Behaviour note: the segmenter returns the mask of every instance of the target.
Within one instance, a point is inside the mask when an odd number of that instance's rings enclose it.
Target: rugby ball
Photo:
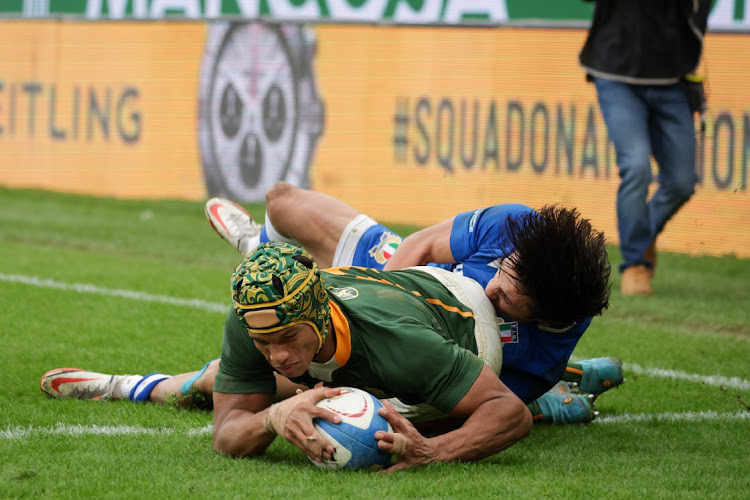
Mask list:
[[[313,422],[317,431],[333,445],[335,451],[332,459],[320,463],[312,462],[318,467],[328,470],[357,469],[381,469],[390,461],[391,455],[379,449],[374,434],[378,431],[392,432],[392,428],[386,419],[378,414],[378,409],[383,406],[379,400],[368,392],[353,387],[342,387],[340,395],[321,400],[317,405],[339,415],[342,421],[337,424],[316,417]]]

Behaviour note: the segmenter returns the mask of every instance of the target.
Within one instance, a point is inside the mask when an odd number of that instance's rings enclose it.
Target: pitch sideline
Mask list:
[[[193,437],[198,437],[210,435],[214,429],[210,423],[202,427],[179,430],[172,428],[154,428],[124,425],[116,426],[86,425],[74,425],[59,423],[53,426],[41,427],[32,427],[10,426],[0,431],[0,439],[19,439],[34,436],[54,435],[72,437],[79,437],[96,435],[103,436],[129,436],[138,435],[157,436],[162,435],[166,436],[173,435]],[[598,425],[625,424],[647,422],[693,422],[722,421],[750,421],[750,412],[721,413],[712,411],[701,412],[644,414],[622,414],[609,417],[599,417],[588,425]]]
[[[122,289],[113,289],[86,283],[68,283],[25,275],[0,273],[0,281],[16,283],[43,288],[51,288],[75,292],[99,295],[114,296],[135,300],[195,308],[209,312],[224,313],[228,310],[228,304],[211,302],[198,299],[187,299]],[[624,370],[640,375],[701,383],[717,387],[724,387],[741,390],[750,390],[750,380],[743,379],[738,377],[728,377],[720,375],[703,375],[668,369],[647,367],[632,363],[623,363]]]
[[[142,301],[189,307],[210,312],[224,313],[228,312],[229,304],[211,302],[198,299],[186,299],[129,290],[108,288],[86,283],[68,283],[24,275],[0,273],[0,281],[23,284],[43,288],[48,288],[98,295],[113,296]]]

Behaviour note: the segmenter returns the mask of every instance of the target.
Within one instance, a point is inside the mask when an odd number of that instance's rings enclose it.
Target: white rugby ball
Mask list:
[[[332,459],[320,463],[312,462],[318,467],[328,470],[355,469],[381,469],[390,461],[391,455],[379,449],[374,434],[378,431],[392,432],[392,428],[386,419],[378,414],[378,409],[383,406],[379,400],[368,392],[353,387],[342,387],[340,395],[321,400],[317,405],[339,415],[342,421],[337,424],[318,418],[313,419],[315,427],[333,446],[335,451]]]

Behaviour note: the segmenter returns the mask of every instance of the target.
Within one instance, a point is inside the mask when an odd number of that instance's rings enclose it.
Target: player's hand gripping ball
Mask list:
[[[321,400],[317,405],[339,415],[342,420],[338,425],[319,418],[312,420],[316,428],[335,448],[333,459],[319,463],[313,462],[318,467],[328,470],[355,469],[381,469],[390,462],[391,455],[378,449],[374,434],[378,431],[392,432],[392,428],[386,419],[378,414],[378,409],[383,406],[377,398],[365,391],[350,387],[342,387],[340,395]]]

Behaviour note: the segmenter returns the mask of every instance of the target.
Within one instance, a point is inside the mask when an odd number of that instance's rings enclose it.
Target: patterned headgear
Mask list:
[[[326,339],[330,310],[327,293],[317,265],[309,254],[301,248],[285,243],[262,243],[246,256],[235,270],[231,278],[231,290],[234,309],[242,325],[252,333],[271,333],[296,324],[309,324],[315,331],[319,340],[318,353]],[[245,318],[247,312],[265,310],[275,312],[276,322],[271,315],[270,326],[250,327]]]

